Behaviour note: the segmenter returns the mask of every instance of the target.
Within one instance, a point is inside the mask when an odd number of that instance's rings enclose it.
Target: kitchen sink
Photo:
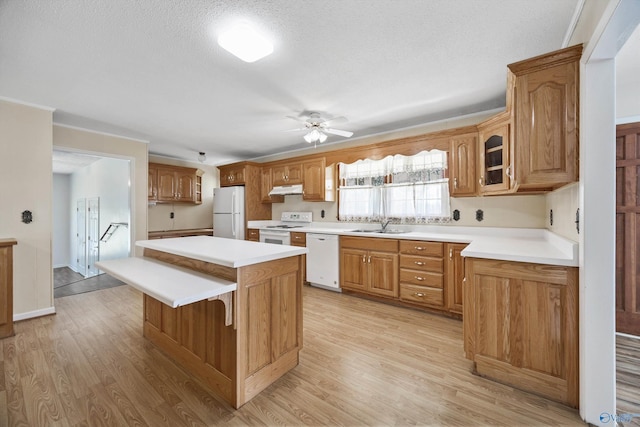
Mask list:
[[[383,231],[382,230],[378,230],[377,232],[383,234],[401,234],[409,232],[408,230],[392,229],[388,229]]]
[[[407,230],[391,229],[382,230],[380,229],[357,229],[355,230],[351,230],[351,232],[364,233],[368,233],[389,234],[400,234],[409,232]]]

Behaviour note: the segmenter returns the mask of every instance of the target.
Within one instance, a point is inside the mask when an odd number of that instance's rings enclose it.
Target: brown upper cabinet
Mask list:
[[[478,159],[480,194],[501,194],[519,192],[537,192],[548,191],[578,180],[578,130],[579,62],[583,47],[579,45],[508,65],[507,110],[478,125],[479,139],[479,154]]]
[[[172,203],[177,202],[198,204],[202,204],[202,175],[205,173],[199,169],[160,164],[149,163],[148,167],[149,171],[149,181],[148,200],[160,203]]]
[[[578,132],[579,62],[582,52],[582,44],[509,65],[509,70],[514,76],[515,84],[513,101],[514,133],[515,144],[514,149],[514,188],[524,190],[551,189],[578,180]]]
[[[479,144],[478,169],[480,172],[480,176],[478,180],[480,194],[503,193],[509,191],[511,187],[511,168],[510,164],[511,140],[510,134],[511,126],[511,117],[508,110],[478,125]]]
[[[449,159],[450,175],[450,196],[470,196],[476,194],[476,158],[477,134],[465,134],[451,138],[450,143]]]
[[[273,182],[272,167],[261,167],[261,201],[264,203],[279,203],[284,202],[284,195],[273,195],[273,196],[269,194],[273,188]]]
[[[290,164],[283,164],[272,167],[272,180],[273,186],[278,186],[298,184],[302,184],[303,179],[302,176],[302,163],[292,163]]]
[[[240,185],[245,185],[245,165],[241,163],[236,164],[225,166],[219,166],[220,176],[220,186],[222,187]]]
[[[302,198],[306,201],[331,201],[335,200],[335,189],[333,186],[333,174],[335,170],[334,166],[326,167],[325,158],[322,157],[303,161],[299,163],[270,165],[262,166],[261,181],[261,199],[263,203],[275,203],[284,201],[284,196],[270,196],[269,194],[274,186],[285,185],[302,184],[303,188]]]
[[[335,201],[333,181],[334,166],[327,168],[323,157],[319,159],[309,160],[302,163],[303,189],[303,200],[310,201]]]

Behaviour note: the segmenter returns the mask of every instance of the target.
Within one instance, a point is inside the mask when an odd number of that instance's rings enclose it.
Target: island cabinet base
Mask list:
[[[579,402],[578,375],[578,293],[577,268],[495,260],[467,258],[463,292],[464,301],[463,331],[466,357],[474,361],[475,373],[520,389],[538,394],[576,408]]]
[[[233,324],[225,327],[225,306],[220,300],[202,301],[173,309],[148,295],[144,295],[144,336],[164,351],[185,369],[203,381],[235,408],[240,407],[298,364],[298,354],[302,346],[302,279],[303,255],[295,256],[242,267],[234,269],[171,254],[145,249],[145,256],[154,257],[163,261],[238,282],[233,297]]]

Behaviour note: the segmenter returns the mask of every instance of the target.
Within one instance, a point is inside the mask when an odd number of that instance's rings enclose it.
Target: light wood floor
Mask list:
[[[19,426],[116,426],[291,425],[345,425],[349,426],[426,425],[476,426],[483,425],[523,426],[528,425],[582,425],[577,412],[562,405],[471,375],[471,363],[463,358],[461,322],[413,310],[395,307],[308,287],[304,291],[304,344],[299,365],[239,410],[235,410],[214,395],[196,379],[187,374],[142,337],[142,301],[140,293],[127,286],[56,299],[57,315],[19,322],[15,326],[16,336],[0,341],[0,425]]]

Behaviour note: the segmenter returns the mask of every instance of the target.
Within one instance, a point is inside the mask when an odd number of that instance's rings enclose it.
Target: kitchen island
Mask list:
[[[102,261],[97,266],[143,292],[144,336],[164,351],[178,363],[209,386],[234,407],[239,408],[280,377],[298,364],[298,354],[302,346],[302,278],[305,248],[202,236],[140,241],[135,244],[144,249],[144,257]]]

